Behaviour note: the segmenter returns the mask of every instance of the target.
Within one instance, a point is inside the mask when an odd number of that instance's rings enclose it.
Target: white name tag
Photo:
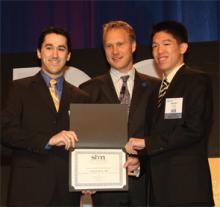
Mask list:
[[[165,117],[163,118],[168,119],[178,119],[182,118],[182,112],[183,98],[166,98],[165,109]]]

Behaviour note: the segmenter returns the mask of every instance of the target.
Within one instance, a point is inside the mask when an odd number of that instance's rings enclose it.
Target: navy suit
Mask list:
[[[10,179],[8,202],[9,206],[48,206],[49,204],[79,206],[79,193],[69,193],[68,186],[68,152],[62,147],[53,147],[50,149],[45,149],[50,137],[63,130],[69,130],[69,103],[80,103],[88,101],[88,95],[84,92],[68,83],[64,80],[59,112],[57,113],[48,88],[40,73],[34,76],[14,81],[8,98],[7,105],[3,112],[3,143],[9,146],[13,149],[11,174]]]
[[[130,108],[129,116],[128,121],[128,137],[137,137],[144,138],[145,130],[145,116],[147,104],[150,95],[156,85],[157,81],[156,79],[142,74],[135,71],[135,76],[133,92]],[[147,180],[145,176],[140,177],[142,178],[129,177],[129,192],[97,192],[93,197],[93,201],[95,206],[133,206],[131,207],[140,206],[146,206],[147,202]],[[104,103],[121,104],[118,98],[109,72],[107,74],[97,77],[82,84],[80,88],[86,91],[91,97],[93,103]]]
[[[212,188],[207,152],[207,145],[209,133],[212,122],[212,91],[211,82],[208,76],[204,73],[193,70],[186,66],[182,66],[175,75],[161,103],[161,107],[157,109],[157,101],[159,86],[152,95],[151,100],[149,104],[147,116],[147,124],[149,135],[146,139],[146,145],[150,159],[151,179],[154,201],[152,202],[160,206],[164,205],[168,206],[173,205],[183,205],[187,206],[191,204],[198,203],[209,206],[213,205]],[[182,118],[167,119],[164,117],[165,111],[165,103],[167,98],[180,98],[183,97]]]

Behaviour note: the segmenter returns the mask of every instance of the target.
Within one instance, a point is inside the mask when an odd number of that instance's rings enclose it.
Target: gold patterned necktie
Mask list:
[[[51,79],[50,81],[50,85],[49,89],[54,103],[56,110],[57,111],[59,111],[59,98],[56,92],[56,88],[55,87],[57,83],[58,82],[54,79]]]
[[[161,105],[161,102],[163,98],[166,93],[167,90],[169,86],[169,82],[165,79],[164,79],[161,86],[159,93],[157,105],[158,109]]]

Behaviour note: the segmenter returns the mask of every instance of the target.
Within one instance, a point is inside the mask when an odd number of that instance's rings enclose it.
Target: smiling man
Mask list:
[[[44,39],[44,42],[40,42],[39,48],[37,50],[37,54],[39,59],[41,59],[42,66],[41,67],[44,73],[45,73],[50,76],[50,77],[55,78],[59,77],[63,75],[66,62],[67,61],[69,61],[71,53],[70,52],[68,48],[67,43],[66,37],[59,34],[53,33],[49,33],[51,34],[46,35]]]
[[[163,71],[163,79],[160,86],[155,91],[151,97],[146,118],[148,131],[145,141],[132,138],[126,146],[126,151],[135,153],[136,150],[146,147],[150,161],[151,177],[151,205],[156,206],[214,206],[212,191],[212,186],[207,151],[207,146],[210,129],[212,125],[212,85],[210,79],[207,74],[191,68],[184,63],[184,56],[188,47],[188,36],[187,31],[184,25],[175,21],[165,21],[157,24],[153,27],[152,36],[152,51],[155,63],[159,70]]]
[[[136,49],[136,36],[134,30],[128,23],[121,21],[112,21],[103,25],[103,46],[107,60],[110,65],[110,71],[105,74],[88,81],[80,86],[85,91],[90,95],[93,102],[107,104],[105,103],[120,104],[127,104],[129,116],[128,117],[128,137],[138,137],[142,139],[144,138],[145,123],[145,114],[148,100],[150,95],[157,83],[156,79],[137,72],[133,65],[133,54]],[[132,169],[129,167],[128,171],[130,176],[128,180],[129,186],[128,192],[98,192],[93,196],[94,206],[109,206],[113,207],[124,206],[129,206],[134,207],[139,206],[143,207],[147,205],[147,188],[148,176],[143,176],[139,178],[135,177]],[[132,167],[138,164],[139,160],[131,156],[130,155],[126,164],[130,163]]]
[[[71,47],[70,38],[67,32],[60,28],[51,27],[44,30],[40,36],[38,44],[37,55],[41,62],[41,71],[34,76],[19,80],[13,81],[10,93],[9,93],[6,106],[3,111],[2,130],[3,143],[10,147],[13,151],[11,173],[8,200],[8,206],[79,206],[79,193],[69,193],[68,182],[68,149],[74,147],[75,143],[78,139],[74,131],[69,131],[69,103],[82,103],[88,101],[88,96],[82,91],[66,82],[63,76],[65,70],[66,62],[70,59],[71,51]]]

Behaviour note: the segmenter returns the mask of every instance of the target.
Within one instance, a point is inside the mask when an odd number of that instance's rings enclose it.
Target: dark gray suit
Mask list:
[[[130,108],[128,123],[128,137],[140,137],[144,138],[145,130],[145,115],[148,99],[157,82],[158,81],[154,78],[135,72],[135,76],[133,92]],[[147,180],[145,176],[140,177],[142,178],[129,177],[129,192],[100,192],[96,193],[93,197],[94,205],[97,206],[133,206],[131,207],[140,206],[146,206],[147,202]],[[93,103],[110,103],[121,104],[118,98],[109,72],[107,74],[97,77],[82,84],[80,88],[86,91],[91,97]]]
[[[62,147],[53,147],[48,150],[44,149],[50,138],[50,137],[63,130],[69,130],[69,116],[68,112],[70,103],[80,103],[88,101],[88,96],[84,92],[64,81],[59,113],[56,110],[48,88],[40,73],[39,72],[36,76],[18,80],[13,82],[13,85],[9,95],[6,107],[3,112],[3,143],[9,146],[13,149],[11,173],[9,191],[9,199],[8,204],[14,206],[48,206],[52,200],[54,204],[77,206],[79,205],[79,193],[69,193],[68,186],[68,152]],[[59,203],[58,197],[62,199]]]
[[[163,99],[159,110],[157,107],[157,101],[159,86],[151,98],[148,109],[147,118],[148,122],[146,127],[150,128],[146,141],[147,150],[150,157],[150,164],[152,183],[152,187],[154,194],[154,202],[158,205],[174,206],[182,204],[184,206],[191,206],[195,203],[202,205],[202,203],[207,206],[213,205],[212,189],[210,173],[207,154],[207,145],[209,133],[212,122],[212,89],[210,80],[206,74],[193,70],[184,65],[175,75]],[[165,100],[168,98],[180,98],[183,97],[182,118],[164,119],[165,106]]]

